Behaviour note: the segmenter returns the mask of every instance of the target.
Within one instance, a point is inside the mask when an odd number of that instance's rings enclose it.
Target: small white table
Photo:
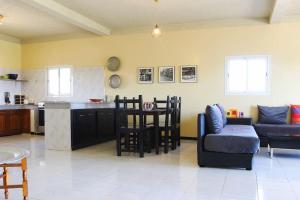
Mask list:
[[[30,153],[29,151],[24,149],[12,147],[2,146],[0,146],[0,167],[4,168],[3,169],[3,173],[0,176],[3,180],[3,184],[0,188],[0,189],[4,189],[5,199],[8,199],[8,189],[21,188],[23,189],[23,199],[26,200],[28,199],[28,191],[27,170],[27,157],[29,157]],[[23,180],[22,184],[16,185],[9,185],[8,182],[8,173],[7,168],[11,168],[9,167],[20,167],[22,170],[22,176]]]

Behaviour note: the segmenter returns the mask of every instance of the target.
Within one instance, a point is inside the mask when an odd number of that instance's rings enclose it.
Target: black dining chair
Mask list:
[[[125,97],[121,100],[118,94],[115,99],[116,115],[116,133],[117,139],[116,143],[117,151],[117,155],[121,157],[121,152],[139,152],[140,157],[144,157],[144,153],[145,147],[144,143],[150,130],[152,127],[146,125],[143,113],[143,100],[141,95],[139,95],[138,99],[132,98],[134,99],[128,99]],[[147,144],[147,150],[149,153],[151,147]]]
[[[165,117],[163,122],[162,123],[161,122],[159,127],[160,131],[160,143],[164,148],[164,153],[168,153],[170,146],[173,151],[176,147],[176,108],[177,98],[175,97],[170,98],[168,95],[166,100],[157,100],[157,98],[154,98],[154,102],[155,108],[160,109],[165,109],[166,111]],[[165,134],[163,136],[162,132],[163,133]]]
[[[181,121],[181,104],[182,102],[181,97],[178,97],[176,104],[176,111],[177,109],[176,114],[176,133],[175,131],[176,137],[175,135],[176,139],[176,145],[180,146],[181,144],[181,127],[180,129]]]

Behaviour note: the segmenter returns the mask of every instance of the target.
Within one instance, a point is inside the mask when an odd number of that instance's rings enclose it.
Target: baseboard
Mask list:
[[[35,135],[44,136],[45,134],[41,132],[31,132],[31,135]]]
[[[189,137],[181,136],[183,137],[179,137],[183,140],[197,140],[197,138],[195,137]]]

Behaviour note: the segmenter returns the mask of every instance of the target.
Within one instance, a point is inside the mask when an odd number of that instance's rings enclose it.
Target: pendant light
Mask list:
[[[152,36],[155,37],[159,37],[162,33],[160,28],[158,24],[155,24],[155,25],[152,31]],[[159,0],[154,0],[155,3],[158,3]]]
[[[0,14],[0,26],[3,22],[4,16]]]
[[[155,37],[159,37],[162,33],[160,27],[159,28],[158,24],[156,24],[153,29],[152,32],[152,36]]]

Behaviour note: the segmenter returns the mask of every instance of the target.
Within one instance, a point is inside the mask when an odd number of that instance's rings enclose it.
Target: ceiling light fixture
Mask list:
[[[152,36],[155,37],[159,37],[162,33],[160,28],[158,24],[155,24],[155,25],[152,31]],[[158,0],[154,0],[155,3],[158,3],[160,1]]]
[[[4,16],[2,15],[0,15],[0,26],[3,22]]]
[[[153,37],[159,37],[162,33],[160,27],[159,28],[158,24],[156,24],[153,29],[152,34]]]

